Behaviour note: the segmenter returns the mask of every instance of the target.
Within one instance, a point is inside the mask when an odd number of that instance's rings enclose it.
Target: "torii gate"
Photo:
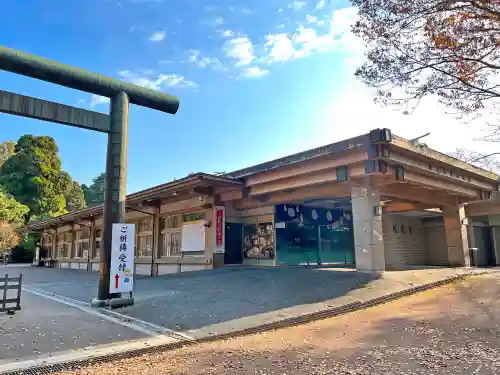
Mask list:
[[[100,273],[98,294],[91,304],[96,307],[107,305],[110,299],[122,297],[118,295],[113,295],[109,292],[112,232],[112,223],[125,223],[126,175],[128,119],[129,103],[134,104],[172,114],[177,113],[179,106],[179,100],[169,95],[67,65],[47,59],[0,46],[0,69],[63,86],[110,98],[111,102],[109,116],[99,113],[0,90],[0,112],[52,122],[107,133],[108,137],[104,202],[103,235],[103,245],[100,250]],[[133,304],[133,299],[124,299],[123,304]]]

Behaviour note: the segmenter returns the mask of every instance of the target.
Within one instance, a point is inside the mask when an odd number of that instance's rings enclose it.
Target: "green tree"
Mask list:
[[[11,141],[5,141],[1,143],[0,144],[0,167],[2,166],[4,162],[14,154],[15,142]]]
[[[19,203],[15,199],[4,192],[0,190],[0,254],[8,251],[19,244],[21,238],[15,230],[23,221],[24,217],[29,211],[28,207]]]
[[[6,222],[0,222],[0,255],[7,253],[13,248],[19,244],[20,238],[19,234],[15,231],[15,227],[13,224]]]
[[[77,182],[73,180],[71,188],[66,197],[66,209],[68,212],[81,209],[85,207],[86,205],[85,201],[84,192],[81,185]]]
[[[90,186],[83,184],[82,187],[85,198],[86,205],[89,207],[95,206],[103,203],[104,201],[105,174],[104,172],[93,178],[92,183]]]
[[[5,161],[0,170],[0,185],[4,186],[5,191],[10,194],[19,202],[27,206],[30,211],[23,217],[26,224],[33,215],[57,215],[65,212],[66,202],[65,198],[73,186],[69,174],[61,170],[61,161],[58,155],[58,148],[53,137],[43,136],[23,135],[17,142],[14,150],[15,154]]]
[[[26,206],[18,202],[12,197],[8,195],[4,192],[0,191],[0,222],[11,223],[16,223],[24,220],[25,215],[29,212],[29,208]]]
[[[491,110],[498,119],[498,104],[500,96],[500,87],[497,82],[500,71],[500,2],[488,0],[462,1],[430,0],[350,0],[359,9],[359,19],[353,27],[353,33],[362,38],[367,47],[366,60],[356,74],[367,86],[378,88],[376,100],[384,104],[392,104],[401,105],[407,114],[426,96],[436,96],[442,104],[453,109],[453,113],[461,115],[480,114]],[[500,136],[500,125],[493,124],[492,131]]]

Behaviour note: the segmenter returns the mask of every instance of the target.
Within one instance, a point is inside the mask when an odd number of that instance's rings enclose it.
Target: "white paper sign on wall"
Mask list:
[[[111,261],[110,274],[110,293],[117,293],[132,292],[133,290],[134,278],[134,251],[135,229],[135,224],[128,224],[114,223],[112,229]]]
[[[184,252],[201,252],[205,251],[205,236],[206,226],[205,228],[206,221],[198,221],[200,222],[187,223],[183,224],[181,231],[182,238],[181,245],[181,250]]]

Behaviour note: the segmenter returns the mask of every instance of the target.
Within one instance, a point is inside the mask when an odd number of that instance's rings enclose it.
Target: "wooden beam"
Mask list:
[[[213,187],[209,186],[205,186],[207,187],[194,187],[193,191],[197,194],[202,195],[212,196],[214,194],[214,190]]]
[[[109,132],[111,128],[109,115],[44,100],[0,90],[0,112],[50,122],[62,124],[80,128],[103,132]]]
[[[335,157],[330,157],[320,160],[316,159],[293,164],[284,168],[280,168],[270,171],[262,172],[246,178],[246,186],[251,186],[259,184],[267,183],[282,179],[295,178],[303,174],[330,170],[334,171],[336,167],[347,166],[364,161],[368,158],[366,151],[350,151],[346,152],[340,153]]]
[[[395,163],[418,170],[418,173],[424,174],[430,177],[445,181],[457,183],[463,186],[474,187],[484,190],[497,190],[497,181],[488,181],[486,175],[482,178],[478,176],[474,176],[470,172],[474,173],[468,168],[464,170],[463,165],[443,164],[445,162],[440,162],[431,160],[427,162],[424,160],[409,157],[401,152],[391,151],[390,157],[388,159]],[[477,171],[478,167],[469,166]],[[489,172],[484,171],[488,175],[494,175]],[[408,171],[405,167],[405,176]]]
[[[231,191],[225,191],[220,193],[220,199],[222,202],[227,201],[229,201],[241,199],[243,198],[243,188],[236,188],[238,189],[234,189]]]
[[[350,184],[346,182],[338,182],[334,183],[331,183],[316,187],[303,188],[295,190],[278,192],[270,195],[265,201],[259,201],[255,196],[247,200],[242,200],[234,202],[234,207],[237,209],[244,209],[275,205],[277,204],[301,201],[309,199],[331,199],[350,196],[351,188]]]
[[[421,203],[432,205],[434,207],[438,207],[455,205],[457,202],[454,196],[450,196],[449,194],[436,192],[428,189],[416,187],[408,183],[394,183],[396,184],[383,186],[379,188],[380,194],[383,196],[409,201],[415,201]]]
[[[418,143],[412,142],[406,139],[393,134],[392,133],[391,146],[397,146],[395,147],[391,147],[391,160],[394,154],[393,150],[399,148],[411,153],[418,154],[419,156],[434,162],[435,164],[448,165],[457,169],[460,169],[475,174],[490,180],[497,180],[498,176],[494,173],[485,170],[461,161],[448,155],[439,152],[426,147],[422,147],[422,145]],[[428,170],[428,163],[422,162],[425,164],[423,168]],[[488,188],[483,188],[486,190],[492,190]]]
[[[500,214],[500,201],[496,200],[490,200],[488,201],[477,202],[469,203],[465,204],[465,212],[467,217],[478,216],[484,216]]]
[[[86,228],[87,227],[91,227],[92,225],[92,221],[88,220],[79,220],[74,223],[80,227]]]
[[[423,211],[427,209],[434,208],[433,205],[426,204],[415,202],[394,201],[388,202],[383,204],[383,213],[393,213],[411,211]]]
[[[404,170],[404,180],[426,187],[430,188],[434,190],[440,190],[449,192],[455,194],[465,196],[476,199],[480,198],[480,193],[481,192],[470,186],[468,187],[455,183],[457,182],[449,182],[434,178],[419,174],[409,170]]]
[[[310,173],[285,179],[282,179],[275,181],[250,187],[250,195],[252,196],[268,194],[290,189],[296,189],[338,181],[336,169],[332,169],[330,170],[325,170],[313,173]],[[353,177],[353,178],[366,175],[365,174],[364,164],[359,163],[349,167],[348,174],[349,178]]]

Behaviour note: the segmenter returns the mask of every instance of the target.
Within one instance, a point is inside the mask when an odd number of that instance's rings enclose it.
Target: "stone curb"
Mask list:
[[[243,336],[297,325],[346,314],[390,302],[403,297],[412,295],[461,280],[471,276],[486,274],[488,272],[475,272],[451,276],[443,279],[379,297],[363,302],[358,301],[341,306],[323,310],[253,327],[234,332],[212,335],[192,341],[183,340],[172,343],[145,344],[143,340],[138,340],[137,345],[125,344],[126,349],[98,350],[87,353],[80,351],[74,353],[51,357],[50,364],[44,363],[39,363],[43,360],[36,360],[22,362],[15,364],[0,365],[0,375],[36,375],[48,374],[63,371],[74,371],[86,367],[102,363],[149,354],[172,350],[187,346]],[[130,349],[131,345],[137,348]]]

